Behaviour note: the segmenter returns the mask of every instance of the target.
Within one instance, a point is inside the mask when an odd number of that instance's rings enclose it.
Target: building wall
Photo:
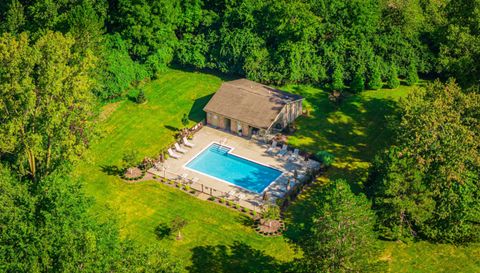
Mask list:
[[[276,129],[280,130],[284,128],[302,114],[302,100],[299,100],[288,104],[282,109],[273,125],[272,129]]]

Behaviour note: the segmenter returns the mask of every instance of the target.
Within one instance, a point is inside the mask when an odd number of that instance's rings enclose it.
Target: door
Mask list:
[[[230,131],[231,129],[231,120],[227,118],[224,119],[225,130]]]

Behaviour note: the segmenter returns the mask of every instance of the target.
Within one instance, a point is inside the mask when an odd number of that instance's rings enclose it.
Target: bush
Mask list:
[[[334,155],[326,151],[319,151],[318,153],[317,151],[316,157],[320,162],[324,164],[325,167],[327,167],[331,166],[334,161],[335,157]]]
[[[225,198],[221,198],[220,200],[219,198],[219,202],[223,204],[226,202]]]
[[[231,207],[232,205],[233,207],[233,202],[229,200],[227,201],[227,205]]]
[[[262,218],[269,220],[276,220],[280,218],[280,209],[278,205],[268,205],[264,207],[262,215]]]
[[[351,83],[351,91],[355,93],[359,93],[363,91],[365,86],[365,81],[363,76],[361,73],[357,72],[354,77]]]
[[[241,208],[239,204],[235,204],[235,208],[238,210],[242,209]]]
[[[398,88],[400,84],[398,77],[396,66],[392,65],[389,71],[387,79],[387,84],[388,88],[393,89]]]
[[[416,84],[419,80],[419,78],[417,72],[416,66],[412,63],[411,63],[408,68],[406,79],[406,83],[408,86],[412,86]]]
[[[145,94],[143,90],[140,90],[136,98],[136,102],[139,104],[145,103],[146,102],[146,98]]]
[[[189,185],[185,185],[185,187],[184,187],[186,191],[190,191],[191,187]]]

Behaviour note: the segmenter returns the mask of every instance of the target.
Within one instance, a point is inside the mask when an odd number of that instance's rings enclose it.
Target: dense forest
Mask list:
[[[362,263],[375,229],[383,239],[391,240],[419,238],[434,242],[465,243],[479,241],[480,228],[480,0],[207,0],[3,0],[0,6],[0,271],[14,272],[31,271],[87,272],[138,271],[172,272],[181,271],[181,266],[166,253],[154,247],[133,247],[134,243],[120,239],[115,219],[107,223],[100,223],[87,212],[92,202],[81,193],[79,181],[69,175],[72,163],[81,156],[95,134],[95,118],[100,104],[124,98],[127,90],[173,66],[185,69],[206,70],[246,77],[253,80],[276,85],[291,83],[309,84],[332,90],[356,93],[366,89],[395,88],[401,84],[414,85],[422,78],[437,80],[426,88],[413,93],[401,105],[390,125],[395,128],[394,145],[377,156],[370,173],[364,196],[353,195],[344,180],[328,187],[319,198],[318,217],[331,222],[315,223],[308,238],[301,242],[306,257],[293,267],[307,271],[349,271],[338,264],[345,263],[354,271],[369,270]],[[350,206],[337,213],[357,212],[353,215],[366,225],[343,231],[358,247],[354,254],[345,248],[338,252],[346,259],[328,257],[337,246],[313,244],[310,238],[326,243],[336,234],[323,232],[332,222],[351,218],[349,214],[332,217],[328,210],[346,201]],[[326,257],[330,263],[317,264]],[[371,201],[375,214],[368,208]],[[365,236],[352,236],[365,231]]]

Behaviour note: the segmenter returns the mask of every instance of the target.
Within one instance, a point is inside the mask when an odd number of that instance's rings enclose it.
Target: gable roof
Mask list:
[[[212,112],[226,117],[244,122],[258,128],[269,128],[285,105],[302,98],[301,96],[292,94],[255,82],[245,79],[239,79],[232,81],[223,83],[219,90],[215,94],[204,108],[204,112]]]

